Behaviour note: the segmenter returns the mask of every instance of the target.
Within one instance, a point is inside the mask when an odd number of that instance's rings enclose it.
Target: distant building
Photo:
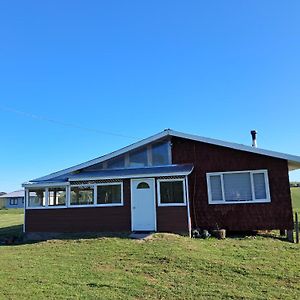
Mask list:
[[[24,199],[25,193],[24,195],[24,190],[17,190],[19,191],[10,192],[12,193],[2,194],[0,197],[0,207],[3,208],[3,207],[8,208],[23,208],[24,206]]]

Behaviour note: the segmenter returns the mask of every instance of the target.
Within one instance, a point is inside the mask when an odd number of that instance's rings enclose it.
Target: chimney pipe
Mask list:
[[[252,130],[251,132],[252,140],[252,147],[258,148],[257,147],[257,131],[256,130]]]

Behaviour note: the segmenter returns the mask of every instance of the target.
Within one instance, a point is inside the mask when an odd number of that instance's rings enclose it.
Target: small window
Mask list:
[[[101,185],[97,186],[97,204],[122,204],[122,184],[112,184],[108,185]]]
[[[92,205],[94,202],[94,188],[89,186],[74,186],[72,187],[71,188],[71,199],[70,204],[73,205]]]
[[[66,188],[54,187],[56,188],[49,188],[48,191],[48,206],[62,206],[66,205]]]
[[[44,207],[45,205],[45,189],[30,189],[28,193],[28,207]]]
[[[13,206],[18,205],[18,199],[14,198],[11,198],[10,201],[10,205]]]
[[[162,206],[180,206],[185,205],[186,202],[185,195],[184,180],[159,180],[158,183],[158,191],[159,205]]]
[[[137,187],[137,189],[149,189],[150,187],[148,183],[144,182],[140,182]]]
[[[270,202],[270,196],[269,191],[267,171],[265,170],[259,170],[257,171],[226,172],[220,173],[207,173],[208,194],[209,202],[211,204],[245,203],[266,202]]]

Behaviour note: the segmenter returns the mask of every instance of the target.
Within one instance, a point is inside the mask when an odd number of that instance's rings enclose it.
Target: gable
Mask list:
[[[283,159],[288,161],[289,170],[300,169],[300,157],[296,156],[253,147],[240,144],[223,141],[199,136],[182,133],[168,129],[157,134],[116,151],[100,157],[75,166],[29,181],[34,182],[53,180],[54,179],[63,177],[74,172],[78,173],[78,172],[95,170],[96,171],[104,169],[109,167],[118,168],[124,164],[124,167],[130,167],[130,159],[128,163],[128,157],[127,153],[131,153],[134,158],[134,153],[136,153],[136,161],[133,160],[137,167],[138,163],[142,167],[143,163],[142,154],[137,152],[142,151],[147,145],[151,145],[157,143],[168,140],[169,142],[171,137],[178,137],[186,139],[229,148],[263,155]],[[147,157],[147,164],[148,166],[150,161]],[[170,160],[169,163],[173,163]]]

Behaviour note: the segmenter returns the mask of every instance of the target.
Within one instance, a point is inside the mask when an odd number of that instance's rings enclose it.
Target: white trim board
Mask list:
[[[224,141],[210,138],[203,137],[195,135],[187,134],[168,129],[157,134],[130,145],[121,149],[108,154],[97,158],[74,166],[39,178],[32,180],[32,182],[39,181],[45,181],[50,180],[56,177],[64,175],[68,173],[76,171],[110,159],[123,154],[127,152],[146,145],[149,143],[168,137],[178,137],[182,138],[201,142],[225,147],[234,149],[268,156],[283,159],[288,161],[289,166],[289,170],[300,169],[300,156],[291,155],[263,149],[253,147],[241,144]]]

